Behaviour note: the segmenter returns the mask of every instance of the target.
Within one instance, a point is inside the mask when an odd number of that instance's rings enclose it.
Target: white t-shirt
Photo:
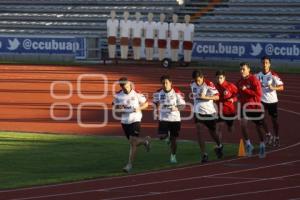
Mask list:
[[[183,24],[184,40],[185,41],[192,41],[192,33],[194,33],[194,26],[195,25],[191,24],[186,25],[188,24]]]
[[[197,85],[194,81],[191,85],[191,88],[193,96],[194,106],[193,111],[194,109],[194,113],[197,113],[205,115],[211,115],[216,113],[216,108],[215,108],[213,100],[204,100],[199,98],[199,96],[203,93],[207,96],[213,96],[219,93],[214,84],[210,81],[205,79],[202,85]]]
[[[170,23],[170,28],[169,26],[170,32],[170,36],[171,40],[179,40],[180,33],[182,30],[182,24],[180,23]]]
[[[129,37],[130,35],[130,30],[132,26],[131,25],[132,22],[130,20],[124,21],[126,20],[121,20],[120,23],[120,37]]]
[[[119,24],[119,20],[115,19],[114,20],[110,19],[108,19],[107,22],[107,36],[109,37],[111,36],[116,37],[117,35]]]
[[[162,22],[158,22],[156,25],[156,28],[158,32],[158,39],[162,39],[163,40],[167,39],[168,36],[169,24],[165,22],[161,23]]]
[[[137,20],[133,21],[132,20],[131,27],[133,31],[133,37],[136,38],[141,38],[142,36],[142,32],[144,24],[144,22],[142,21],[135,21]]]
[[[153,102],[158,105],[159,113],[159,120],[162,121],[168,121],[172,122],[181,121],[180,112],[181,111],[172,111],[172,107],[177,106],[183,106],[186,104],[184,100],[183,94],[177,89],[173,89],[167,93],[162,89],[161,89],[154,93]]]
[[[156,23],[154,22],[150,22],[146,21],[145,23],[144,21],[145,36],[146,39],[154,39],[155,33],[154,35],[156,27]]]
[[[124,106],[125,112],[122,113],[121,118],[121,123],[124,124],[130,124],[136,122],[140,122],[142,118],[142,113],[141,111],[137,112],[134,112],[134,109],[140,107],[140,105],[146,102],[147,101],[145,96],[143,94],[139,93],[134,90],[131,90],[129,94],[124,93],[122,90],[116,94],[113,101],[113,104],[116,105]]]
[[[275,90],[271,90],[269,87],[270,83],[273,86],[280,86],[284,84],[276,72],[270,71],[266,74],[265,74],[262,72],[261,72],[255,75],[259,80],[261,83],[263,95],[262,96],[262,102],[267,103],[274,103],[278,102],[277,92]]]

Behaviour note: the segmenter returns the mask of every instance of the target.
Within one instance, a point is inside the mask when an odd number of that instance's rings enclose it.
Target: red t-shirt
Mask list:
[[[258,79],[254,75],[250,74],[247,78],[241,78],[237,83],[239,98],[239,100],[242,106],[246,104],[247,103],[256,103],[256,105],[250,105],[246,106],[247,109],[261,109],[261,105],[257,105],[261,103],[262,91],[261,85]],[[246,89],[242,89],[245,85],[246,87]]]
[[[234,102],[238,101],[237,100],[237,96],[238,90],[236,86],[232,83],[225,81],[221,84],[216,84],[216,87],[220,95],[220,98],[218,102],[219,109],[219,113],[221,113],[224,115],[235,115],[236,113],[236,107]],[[233,103],[232,101],[229,101],[229,99],[233,99]]]

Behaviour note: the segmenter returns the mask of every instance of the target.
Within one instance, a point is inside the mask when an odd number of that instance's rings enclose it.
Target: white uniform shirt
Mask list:
[[[181,111],[172,111],[172,107],[177,106],[184,106],[185,104],[184,98],[182,93],[177,89],[173,89],[167,93],[162,89],[158,90],[154,95],[153,101],[154,103],[159,105],[158,110],[159,108],[159,120],[162,121],[176,122],[181,121],[180,112]]]
[[[204,100],[199,98],[202,93],[203,93],[207,96],[213,96],[217,94],[219,94],[218,91],[212,82],[205,79],[202,85],[197,85],[194,81],[191,85],[191,88],[193,96],[194,106],[193,111],[194,109],[194,113],[197,113],[205,115],[211,115],[216,113],[216,108],[215,108],[213,100]]]
[[[109,37],[111,36],[116,37],[117,35],[119,24],[119,20],[115,19],[114,20],[110,19],[108,19],[107,22],[107,36]]]
[[[156,27],[156,23],[154,22],[150,22],[146,21],[145,23],[144,21],[145,36],[146,39],[154,39],[154,35]]]
[[[120,23],[120,37],[129,37],[130,35],[130,30],[132,26],[131,25],[132,22],[130,20],[124,21],[126,20],[121,20]]]
[[[180,30],[181,32],[183,28],[181,27],[183,27],[181,23],[170,23],[169,29],[170,31],[170,36],[171,40],[179,40],[180,32]]]
[[[131,27],[133,31],[133,37],[136,38],[141,38],[142,36],[142,32],[144,24],[144,22],[142,21],[135,21],[137,20],[133,21],[132,20]]]
[[[271,90],[269,87],[270,83],[273,86],[280,86],[284,84],[280,78],[275,72],[271,71],[270,71],[266,74],[265,74],[262,72],[256,74],[257,77],[261,83],[263,95],[262,96],[262,102],[267,103],[274,103],[278,102],[277,92],[275,90]]]
[[[183,24],[184,40],[185,41],[192,41],[192,33],[194,33],[194,25],[192,24],[187,24],[189,25]]]
[[[166,40],[168,36],[168,33],[167,35],[169,28],[169,24],[165,22],[161,23],[162,22],[158,22],[156,26],[156,28],[158,32],[158,39]]]
[[[131,90],[129,94],[124,93],[122,90],[116,94],[114,98],[113,104],[116,105],[124,106],[125,112],[122,113],[121,119],[121,123],[124,124],[130,124],[136,122],[140,122],[142,118],[142,113],[141,111],[137,112],[134,112],[134,109],[140,107],[140,105],[146,102],[147,101],[145,96],[143,94],[139,93],[134,90]]]

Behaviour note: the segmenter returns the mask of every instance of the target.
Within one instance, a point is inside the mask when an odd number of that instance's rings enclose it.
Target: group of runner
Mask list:
[[[282,80],[271,68],[271,59],[265,55],[261,60],[262,66],[262,70],[257,74],[252,74],[249,63],[240,63],[240,69],[241,79],[235,84],[227,81],[225,71],[216,71],[216,84],[206,78],[202,71],[198,70],[193,71],[192,76],[192,82],[190,86],[193,102],[193,107],[194,119],[196,126],[197,137],[201,152],[201,162],[205,164],[208,160],[208,154],[205,146],[204,131],[206,126],[211,137],[216,144],[215,151],[216,155],[219,159],[223,157],[222,131],[225,124],[230,132],[233,132],[234,119],[240,119],[242,134],[246,145],[245,148],[247,156],[251,156],[254,148],[248,135],[248,122],[251,121],[255,124],[257,133],[260,140],[259,149],[259,157],[263,159],[266,155],[266,145],[271,145],[276,147],[280,146],[279,137],[278,112],[277,107],[278,102],[277,91],[281,91],[284,89]],[[149,152],[150,148],[151,138],[148,136],[144,138],[139,137],[141,129],[142,110],[146,109],[148,105],[146,97],[133,89],[132,84],[126,77],[121,77],[119,81],[121,89],[115,96],[113,102],[113,111],[121,114],[121,125],[130,144],[129,160],[123,170],[129,173],[132,167],[138,145],[144,145]],[[177,163],[176,154],[177,145],[176,141],[181,128],[181,117],[180,112],[184,110],[186,103],[184,99],[184,95],[180,90],[173,86],[172,78],[168,75],[164,75],[160,77],[161,88],[154,93],[153,98],[153,102],[158,113],[159,122],[158,127],[159,138],[162,139],[168,138],[170,143],[170,163]],[[266,118],[267,114],[271,116],[273,127],[273,134],[269,131]]]

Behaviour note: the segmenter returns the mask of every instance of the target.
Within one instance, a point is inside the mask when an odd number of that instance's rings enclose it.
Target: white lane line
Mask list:
[[[286,109],[280,107],[280,108],[277,109],[279,110],[293,114],[300,116],[300,113],[298,112]]]
[[[297,186],[283,187],[271,189],[264,190],[260,190],[252,192],[237,193],[235,194],[227,195],[223,195],[211,197],[202,198],[194,199],[195,200],[202,200],[217,199],[230,197],[243,196],[243,195],[256,194],[269,192],[285,190],[300,188],[300,185]],[[295,199],[294,199],[292,200],[297,200]],[[299,197],[298,199],[300,199]]]
[[[157,171],[142,173],[133,175],[117,177],[104,178],[100,178],[91,180],[80,181],[68,183],[63,183],[59,184],[42,186],[38,186],[26,188],[7,190],[0,191],[0,193],[4,193],[22,191],[32,190],[37,189],[41,189],[57,187],[65,186],[74,185],[85,183],[91,183],[99,181],[118,180],[118,179],[129,178],[156,174],[163,173],[178,171],[186,170],[187,169],[202,168],[207,166],[216,165],[233,161],[243,160],[251,158],[251,157],[240,157],[239,158],[235,158],[227,160],[215,161],[207,164],[201,165],[195,165],[184,167],[177,168],[173,169],[169,169]],[[294,144],[267,152],[267,155],[273,153],[286,150],[300,145],[300,142]],[[258,155],[259,154],[251,156],[253,157],[257,157]]]
[[[254,178],[240,177],[226,176],[221,177],[223,176],[217,176],[215,177],[206,177],[204,178],[215,179],[231,179],[246,180],[261,180],[266,178],[257,178],[259,177],[256,178],[252,177]]]
[[[300,104],[300,102],[296,101],[286,100],[281,99],[280,102],[283,102],[296,104]]]
[[[244,181],[232,183],[209,186],[206,186],[191,188],[177,190],[173,190],[165,192],[161,192],[158,194],[149,193],[145,194],[128,196],[118,197],[114,198],[110,198],[102,199],[103,200],[113,200],[128,199],[144,197],[155,196],[164,194],[168,194],[175,193],[191,191],[205,189],[215,188],[229,186],[245,184],[252,183],[267,181],[281,179],[292,177],[300,175],[299,173],[297,174],[293,174],[289,175],[281,176],[271,178],[267,178],[262,180],[260,180]],[[300,187],[300,186],[296,186],[299,187]]]
[[[227,172],[214,174],[202,176],[198,176],[186,178],[174,179],[170,179],[163,181],[157,181],[132,185],[123,186],[107,188],[96,189],[80,191],[78,192],[62,193],[46,195],[36,196],[21,198],[11,199],[14,200],[20,200],[37,199],[55,197],[83,194],[94,192],[105,192],[113,190],[129,188],[133,188],[143,186],[156,185],[161,184],[178,182],[185,181],[195,180],[199,179],[208,178],[225,175],[232,174],[236,174],[244,172],[253,171],[257,170],[262,169],[270,168],[278,166],[283,165],[300,162],[300,160],[294,160],[296,161],[283,162],[275,164],[263,166],[258,167],[254,168],[239,170]],[[268,179],[269,178],[265,178],[264,180]],[[259,180],[254,180],[257,181]]]

